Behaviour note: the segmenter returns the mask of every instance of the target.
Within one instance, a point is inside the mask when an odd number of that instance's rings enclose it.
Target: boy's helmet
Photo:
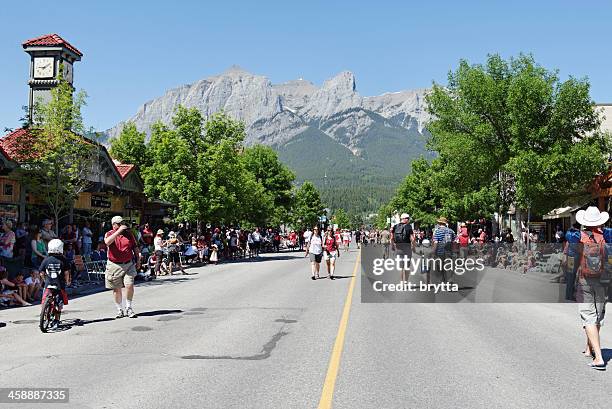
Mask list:
[[[64,244],[62,240],[56,239],[52,239],[48,244],[48,253],[51,254],[63,254],[63,248]]]

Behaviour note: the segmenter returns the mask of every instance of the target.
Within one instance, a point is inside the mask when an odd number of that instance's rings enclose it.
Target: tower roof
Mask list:
[[[72,46],[69,42],[65,40],[57,34],[49,34],[28,40],[22,43],[23,49],[32,46],[63,46],[70,50],[79,56],[84,56],[76,47]]]

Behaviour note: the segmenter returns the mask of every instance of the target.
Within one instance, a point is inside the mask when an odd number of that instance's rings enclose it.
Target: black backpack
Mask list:
[[[409,224],[402,223],[395,225],[394,232],[394,242],[397,243],[410,243],[410,233],[411,229]]]

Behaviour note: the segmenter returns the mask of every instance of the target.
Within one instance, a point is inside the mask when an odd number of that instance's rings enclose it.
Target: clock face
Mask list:
[[[63,74],[64,78],[68,83],[72,83],[73,79],[73,68],[72,64],[66,61],[63,61],[63,68],[64,66]]]
[[[34,59],[34,78],[52,78],[54,71],[54,57],[42,57]]]

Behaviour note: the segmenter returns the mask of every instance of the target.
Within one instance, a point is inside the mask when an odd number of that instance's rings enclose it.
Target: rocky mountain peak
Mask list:
[[[217,112],[222,111],[234,118],[245,122],[247,134],[246,142],[283,145],[306,131],[314,130],[328,136],[354,154],[363,155],[364,138],[369,138],[380,134],[381,130],[399,133],[421,132],[429,117],[424,107],[426,90],[411,90],[384,94],[380,96],[364,97],[357,93],[355,75],[349,71],[343,71],[318,86],[302,78],[274,85],[264,76],[253,74],[235,64],[219,75],[200,80],[168,91],[162,96],[144,104],[130,120],[134,122],[139,130],[149,133],[152,125],[159,120],[169,125],[177,106],[196,107],[207,117]],[[109,137],[118,135],[123,127],[121,123],[106,132]]]
[[[251,73],[244,69],[240,66],[234,64],[226,69],[223,73],[222,75],[252,75]]]
[[[356,84],[355,77],[353,73],[349,71],[343,71],[338,74],[330,79],[326,80],[323,85],[322,90],[336,90],[340,92],[352,93],[356,91]]]

